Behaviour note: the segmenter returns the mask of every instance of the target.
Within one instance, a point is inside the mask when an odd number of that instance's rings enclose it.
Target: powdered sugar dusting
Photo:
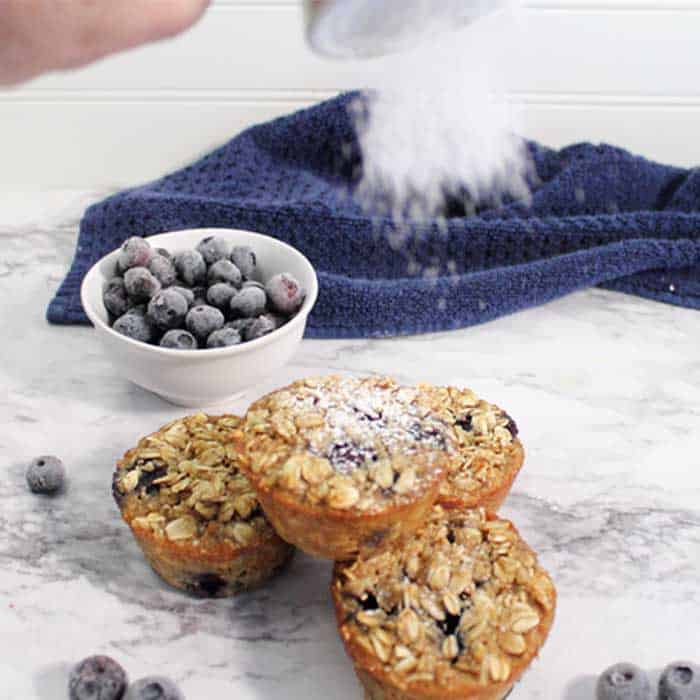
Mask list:
[[[391,384],[384,386],[351,378],[344,378],[328,387],[309,387],[303,395],[297,398],[301,408],[322,412],[326,418],[324,432],[330,432],[332,439],[321,443],[314,453],[329,460],[335,471],[347,475],[359,468],[378,461],[382,455],[399,456],[420,452],[443,451],[447,449],[445,434],[446,426],[416,401],[419,392],[415,389]]]

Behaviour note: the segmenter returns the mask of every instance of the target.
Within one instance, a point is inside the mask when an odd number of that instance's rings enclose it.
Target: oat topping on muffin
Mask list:
[[[390,502],[410,501],[440,478],[447,454],[452,448],[452,431],[436,412],[436,398],[432,392],[399,385],[389,378],[357,378],[333,376],[303,380],[267,396],[251,406],[245,420],[243,463],[258,487],[284,489],[301,501],[337,509],[370,512]]]
[[[538,564],[534,554],[509,521],[486,515],[482,509],[459,511],[435,506],[427,523],[404,548],[396,548],[347,564],[336,564],[332,589],[342,637],[359,670],[367,671],[375,678],[399,688],[425,683],[451,689],[471,684],[505,683],[516,678],[542,645],[551,623],[555,602],[555,591],[549,576]]]
[[[238,468],[238,455],[232,440],[232,432],[240,427],[241,419],[235,416],[211,417],[201,413],[171,422],[155,433],[144,438],[119,461],[113,484],[114,495],[125,517],[132,526],[147,528],[170,541],[196,541],[204,548],[228,543],[233,547],[247,546],[257,539],[274,535],[271,526],[264,517],[250,484]]]
[[[518,430],[516,423],[507,413],[498,407],[481,399],[472,390],[449,387],[434,387],[430,385],[419,385],[420,390],[429,391],[442,408],[441,419],[453,426],[458,449],[450,461],[447,476],[441,487],[440,495],[457,497],[466,502],[474,501],[474,505],[479,504],[479,498],[510,481],[521,465],[520,444],[517,438]]]

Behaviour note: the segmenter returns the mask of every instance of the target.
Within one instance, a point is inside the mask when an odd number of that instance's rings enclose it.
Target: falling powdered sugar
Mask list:
[[[373,74],[370,87],[353,105],[352,109],[362,160],[361,175],[353,194],[366,211],[377,217],[392,219],[399,231],[410,222],[436,220],[444,227],[447,217],[475,215],[480,207],[494,206],[511,199],[528,200],[531,168],[524,141],[516,135],[517,127],[512,109],[499,82],[503,76],[503,55],[508,43],[509,25],[513,18],[513,7],[481,19],[466,29],[438,35],[409,52],[383,59]],[[404,242],[400,236],[391,243],[397,248]]]

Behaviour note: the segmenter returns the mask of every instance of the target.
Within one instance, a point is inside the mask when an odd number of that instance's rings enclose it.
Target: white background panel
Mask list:
[[[0,185],[95,186],[130,184],[154,177],[232,136],[247,125],[296,109],[345,89],[371,84],[373,72],[384,70],[401,57],[356,63],[327,62],[314,56],[304,45],[300,7],[295,0],[242,2],[219,0],[195,29],[175,40],[115,57],[75,73],[41,78],[18,90],[0,92],[0,146],[3,166]],[[616,0],[612,2],[531,0],[508,27],[508,86],[523,115],[526,134],[555,146],[578,140],[610,141],[656,158],[682,164],[700,163],[700,139],[696,138],[700,112],[700,0]]]

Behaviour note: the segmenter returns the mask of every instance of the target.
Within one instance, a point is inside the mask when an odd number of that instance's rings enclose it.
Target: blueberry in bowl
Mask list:
[[[303,337],[307,319],[319,293],[316,275],[309,261],[296,249],[271,237],[245,231],[228,229],[196,229],[143,237],[133,236],[119,249],[102,258],[86,275],[81,290],[81,302],[118,374],[173,403],[184,406],[201,407],[223,402],[274,373],[289,360]]]

